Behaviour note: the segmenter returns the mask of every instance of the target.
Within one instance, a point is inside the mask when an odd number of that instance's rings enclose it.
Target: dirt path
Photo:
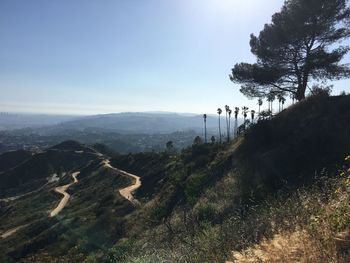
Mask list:
[[[131,185],[125,188],[119,190],[120,194],[125,198],[135,205],[140,205],[140,202],[135,198],[134,198],[133,194],[141,185],[141,181],[140,177],[137,176],[124,171],[113,167],[111,165],[109,160],[105,160],[102,162],[104,166],[114,170],[118,173],[122,175],[131,177],[132,178],[135,180],[134,184]]]
[[[23,197],[27,196],[31,194],[36,193],[40,191],[46,187],[49,183],[49,182],[47,183],[41,187],[33,191],[31,191],[21,195],[10,197],[5,198],[1,199],[0,200],[1,201],[5,202],[5,203],[9,202],[14,201]]]
[[[65,191],[72,185],[78,182],[77,176],[81,173],[80,172],[76,172],[72,174],[72,179],[73,177],[74,182],[69,184],[57,187],[55,189],[56,192],[62,194],[63,196],[63,197],[58,205],[55,209],[50,212],[50,217],[53,217],[57,215],[66,205],[70,197],[70,194],[69,194]]]
[[[19,230],[22,228],[23,228],[28,225],[23,225],[15,228],[13,228],[5,232],[0,235],[1,238],[4,239],[14,234]]]

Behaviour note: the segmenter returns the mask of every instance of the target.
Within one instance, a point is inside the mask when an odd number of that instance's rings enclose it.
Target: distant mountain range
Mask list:
[[[151,151],[125,155],[109,152],[101,145],[92,145],[70,140],[35,151],[28,150],[12,151],[0,155],[0,262],[144,262],[144,258],[157,253],[149,262],[184,262],[182,254],[191,255],[194,250],[204,253],[199,260],[189,260],[185,262],[226,262],[215,260],[207,260],[208,252],[215,253],[223,248],[230,254],[234,245],[256,244],[259,234],[263,241],[272,234],[301,227],[301,231],[316,233],[318,238],[324,238],[324,227],[331,228],[349,217],[349,191],[346,184],[349,168],[343,160],[350,152],[350,96],[337,97],[317,97],[308,99],[293,106],[269,120],[262,121],[250,127],[243,136],[228,143],[194,144],[177,153],[173,151]],[[145,136],[147,140],[164,135],[146,136],[123,134],[123,143],[129,136],[132,143]],[[327,238],[333,242],[334,231],[329,231]],[[178,258],[162,259],[168,254],[182,257]],[[142,182],[138,188],[132,188],[137,182],[134,176]],[[126,189],[136,189],[135,192],[124,195]],[[309,227],[315,224],[321,232]],[[194,240],[194,244],[188,248],[188,241]],[[345,170],[338,179],[339,169]],[[317,223],[313,218],[319,218],[322,223]],[[83,131],[80,139],[86,139]],[[349,223],[341,223],[345,229]],[[107,132],[100,135],[106,139]],[[92,137],[89,142],[97,142]],[[272,229],[271,222],[276,222]],[[300,219],[294,220],[296,214]],[[134,197],[138,202],[132,202]]]
[[[50,115],[0,114],[0,153],[21,149],[28,150],[39,151],[65,140],[77,140],[88,145],[92,145],[97,143],[104,144],[113,150],[119,153],[124,153],[150,151],[163,151],[167,142],[172,141],[176,149],[179,150],[192,144],[195,137],[200,135],[204,140],[204,125],[203,116],[198,114],[184,113],[154,112],[145,112],[143,113],[125,113],[109,114],[89,116],[60,116]],[[212,115],[207,115],[207,137],[209,141],[213,135],[219,141],[218,130],[218,116]],[[225,115],[221,116],[221,127],[222,135],[226,138],[226,126]],[[231,134],[233,134],[234,120],[231,118]]]
[[[186,115],[174,113],[120,113],[118,114],[111,114],[91,116],[81,118],[61,123],[52,127],[50,127],[56,131],[65,130],[90,130],[94,129],[124,133],[142,133],[147,134],[158,133],[170,133],[180,131],[187,131],[191,130],[198,131],[203,131],[204,128],[203,115]],[[208,115],[207,122],[207,130],[217,130],[217,118]]]
[[[59,123],[73,120],[81,117],[82,116],[59,115],[38,114],[34,114],[12,113],[0,112],[0,130],[10,130],[28,128],[36,128],[46,126],[59,124]]]
[[[202,132],[204,128],[203,117],[202,115],[187,113],[153,112],[134,113],[122,113],[86,116],[67,116],[45,115],[10,114],[0,114],[0,130],[8,130],[28,128],[40,129],[40,133],[60,133],[66,130],[76,130],[80,131],[87,130],[102,130],[111,132],[126,133],[142,133],[146,134],[161,133],[170,133],[180,131],[188,131],[192,130],[198,132]],[[208,131],[218,131],[218,121],[217,116],[212,115],[208,115],[207,120],[207,127]],[[224,125],[224,117],[222,117],[222,125]]]

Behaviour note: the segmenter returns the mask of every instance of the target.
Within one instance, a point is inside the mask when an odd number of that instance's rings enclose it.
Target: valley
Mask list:
[[[71,262],[127,262],[142,259],[146,262],[173,261],[183,258],[190,262],[208,259],[211,263],[227,260],[250,260],[246,253],[255,253],[266,259],[270,258],[264,254],[266,245],[279,259],[281,252],[273,239],[278,237],[283,243],[289,237],[294,240],[293,233],[300,228],[308,234],[302,235],[303,241],[315,245],[307,226],[314,217],[325,216],[316,214],[313,209],[326,206],[330,217],[342,206],[348,208],[348,204],[341,200],[348,197],[347,187],[342,186],[346,177],[338,177],[338,168],[350,148],[348,137],[350,130],[349,96],[339,97],[315,97],[285,111],[271,120],[261,121],[230,143],[194,144],[178,153],[170,152],[145,152],[123,155],[111,152],[107,155],[89,146],[73,141],[66,141],[37,153],[27,154],[13,163],[13,168],[4,168],[0,175],[1,186],[0,217],[2,223],[0,227],[0,252],[3,262],[49,262],[57,258]],[[350,216],[347,212],[338,219],[341,223],[325,236],[333,235],[346,229],[346,218]],[[287,182],[289,190],[273,197],[278,189],[284,189]],[[297,117],[299,123],[292,130],[290,125]],[[270,212],[265,209],[278,209],[278,214]],[[297,247],[298,253],[306,253],[304,249]],[[319,179],[314,178],[315,173],[324,176]],[[342,189],[333,197],[334,189]],[[314,202],[314,197],[324,201]],[[299,214],[294,220],[292,214]],[[10,154],[16,157],[16,151]],[[336,114],[340,119],[333,119]]]
[[[27,1],[0,1],[0,204],[0,263],[312,263],[350,263],[350,0],[200,0],[102,1],[68,0],[53,1],[35,0]]]

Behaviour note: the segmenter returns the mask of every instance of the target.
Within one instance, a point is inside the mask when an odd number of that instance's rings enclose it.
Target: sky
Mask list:
[[[265,23],[271,22],[271,15],[280,10],[284,0],[104,0],[0,0],[0,37],[1,41],[0,56],[0,111],[13,112],[75,114],[83,115],[119,112],[162,111],[204,113],[214,114],[217,108],[227,104],[232,107],[245,105],[256,109],[256,101],[249,100],[239,92],[239,86],[232,83],[229,79],[230,70],[237,62],[255,62],[254,56],[250,53],[249,38],[251,33],[258,34]],[[335,82],[335,93],[348,89],[350,80]],[[350,55],[344,61],[350,63]]]

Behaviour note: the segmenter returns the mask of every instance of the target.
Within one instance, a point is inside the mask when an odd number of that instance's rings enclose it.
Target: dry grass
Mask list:
[[[300,192],[292,198],[294,202],[301,205],[293,207],[290,212],[284,215],[284,220],[292,227],[287,230],[279,225],[271,224],[276,228],[272,237],[263,239],[258,243],[240,251],[233,251],[231,259],[226,263],[233,262],[245,263],[254,262],[269,262],[273,263],[282,262],[300,262],[304,263],[311,262],[337,262],[341,263],[350,262],[350,157],[347,157],[348,164],[340,174],[339,179],[329,180],[333,183],[328,185],[328,191],[321,187],[317,187],[315,191],[308,192],[306,191]],[[290,205],[286,205],[285,209],[289,209]],[[270,220],[274,221],[274,215]],[[276,211],[281,211],[278,207]]]
[[[268,240],[266,239],[257,245],[241,252],[233,252],[233,262],[241,263],[264,262],[278,263],[279,262],[300,262],[304,263],[309,262],[336,262],[336,259],[324,259],[322,253],[318,250],[317,246],[307,232],[303,231],[295,231],[297,232],[290,233],[276,234],[273,238]]]

